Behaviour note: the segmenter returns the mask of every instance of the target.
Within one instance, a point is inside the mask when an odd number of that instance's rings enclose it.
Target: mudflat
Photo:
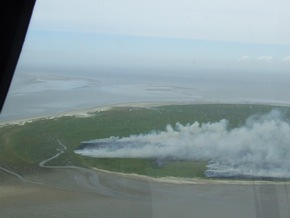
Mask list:
[[[1,217],[115,217],[218,217],[237,217],[270,217],[289,217],[289,197],[290,184],[281,182],[269,182],[265,183],[253,181],[234,183],[226,182],[208,182],[204,181],[188,183],[169,182],[134,176],[123,175],[90,169],[64,168],[65,169],[53,169],[44,174],[27,176],[26,179],[31,182],[24,182],[10,175],[3,176],[0,185],[0,209]],[[38,182],[38,184],[31,183]]]

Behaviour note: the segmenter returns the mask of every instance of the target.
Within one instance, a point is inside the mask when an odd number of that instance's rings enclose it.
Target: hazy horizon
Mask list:
[[[138,71],[149,73],[150,71],[176,74],[186,72],[192,74],[196,72],[243,73],[290,73],[290,35],[289,24],[290,16],[287,10],[290,6],[289,2],[282,0],[254,0],[236,1],[222,0],[217,4],[212,0],[202,0],[138,1],[128,0],[124,1],[112,0],[108,1],[78,0],[68,3],[64,0],[53,0],[49,1],[39,0],[36,4],[22,54],[18,64],[20,70],[29,71],[48,71],[61,73],[60,71],[92,72],[96,74],[106,72],[131,72],[138,73]]]

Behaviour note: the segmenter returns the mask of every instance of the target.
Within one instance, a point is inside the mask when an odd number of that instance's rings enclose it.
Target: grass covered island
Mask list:
[[[197,121],[201,124],[218,122],[223,119],[228,120],[228,129],[233,129],[244,125],[248,117],[255,115],[260,115],[268,113],[275,108],[283,113],[284,118],[288,123],[290,116],[290,112],[289,107],[268,105],[236,104],[196,104],[190,105],[142,106],[117,106],[113,107],[108,110],[99,110],[91,111],[84,116],[70,115],[42,118],[20,124],[12,123],[3,125],[0,129],[0,167],[4,168],[21,175],[39,173],[41,162],[53,156],[60,150],[60,146],[59,142],[66,146],[66,150],[56,158],[50,160],[47,164],[51,166],[71,166],[92,167],[117,172],[132,173],[154,177],[184,177],[188,178],[199,177],[203,177],[208,165],[208,160],[184,160],[174,159],[161,164],[159,160],[155,158],[131,158],[89,157],[76,154],[75,150],[81,146],[82,142],[97,139],[104,139],[113,136],[121,138],[133,135],[148,134],[153,131],[157,132],[164,131],[167,125],[175,126],[177,122],[182,125],[191,124]]]

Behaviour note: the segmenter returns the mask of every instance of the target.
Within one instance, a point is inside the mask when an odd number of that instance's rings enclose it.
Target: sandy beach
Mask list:
[[[84,109],[68,111],[60,113],[57,113],[53,115],[39,116],[31,118],[19,119],[15,120],[3,121],[0,120],[0,128],[1,126],[10,125],[23,125],[26,123],[32,122],[41,119],[52,119],[64,116],[89,117],[91,113],[92,113],[109,110],[115,107],[135,107],[148,108],[161,106],[170,105],[176,105],[181,104],[179,105],[186,104],[191,104],[189,103],[184,103],[164,102],[141,102],[137,103],[129,103],[115,104],[100,106]]]
[[[181,102],[167,101],[161,102],[163,101],[156,101],[152,102],[148,101],[150,102],[132,102],[113,104],[93,107],[84,109],[74,110],[54,114],[54,115],[39,116],[31,118],[19,119],[15,120],[1,121],[0,119],[0,128],[1,126],[10,125],[23,125],[26,123],[32,122],[41,119],[52,119],[64,116],[89,117],[92,113],[109,110],[115,107],[134,107],[147,108],[151,109],[155,107],[165,106],[172,105],[183,105],[206,104],[254,104],[251,102],[245,101],[245,102],[223,101],[187,101]],[[283,103],[263,102],[255,103],[255,104],[259,105],[266,105],[281,106],[290,107],[289,103]]]

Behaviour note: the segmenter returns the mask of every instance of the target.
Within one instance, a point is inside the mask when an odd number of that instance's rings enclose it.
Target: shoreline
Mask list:
[[[278,181],[256,180],[240,180],[222,179],[198,178],[194,178],[172,177],[152,177],[144,175],[129,173],[124,173],[105,170],[93,167],[92,169],[98,173],[106,174],[106,175],[126,178],[129,179],[145,181],[150,182],[154,182],[166,184],[185,185],[274,185],[272,184],[279,185],[290,185],[290,181]]]
[[[107,111],[113,108],[122,107],[131,107],[148,108],[164,106],[175,105],[183,105],[206,104],[234,104],[251,105],[255,104],[256,105],[266,105],[273,106],[290,107],[290,104],[283,103],[259,102],[254,103],[249,101],[239,102],[235,102],[213,101],[196,101],[190,102],[160,101],[146,101],[144,102],[129,102],[113,104],[98,106],[87,108],[81,109],[71,110],[50,115],[46,115],[20,119],[4,121],[0,121],[0,128],[4,126],[11,125],[23,125],[26,123],[31,123],[31,122],[43,119],[51,119],[63,117],[67,116],[86,117],[92,116],[89,114],[92,113],[104,111]]]
[[[14,120],[2,121],[0,119],[0,129],[2,126],[11,125],[25,125],[23,124],[43,119],[52,119],[67,116],[85,117],[89,117],[91,112],[92,113],[104,111],[107,111],[113,108],[118,107],[145,107],[143,108],[152,107],[156,107],[161,106],[178,104],[179,103],[171,102],[126,102],[128,103],[113,104],[98,106],[82,109],[71,110],[50,115],[46,115],[27,118]],[[179,104],[182,105],[184,104]]]

